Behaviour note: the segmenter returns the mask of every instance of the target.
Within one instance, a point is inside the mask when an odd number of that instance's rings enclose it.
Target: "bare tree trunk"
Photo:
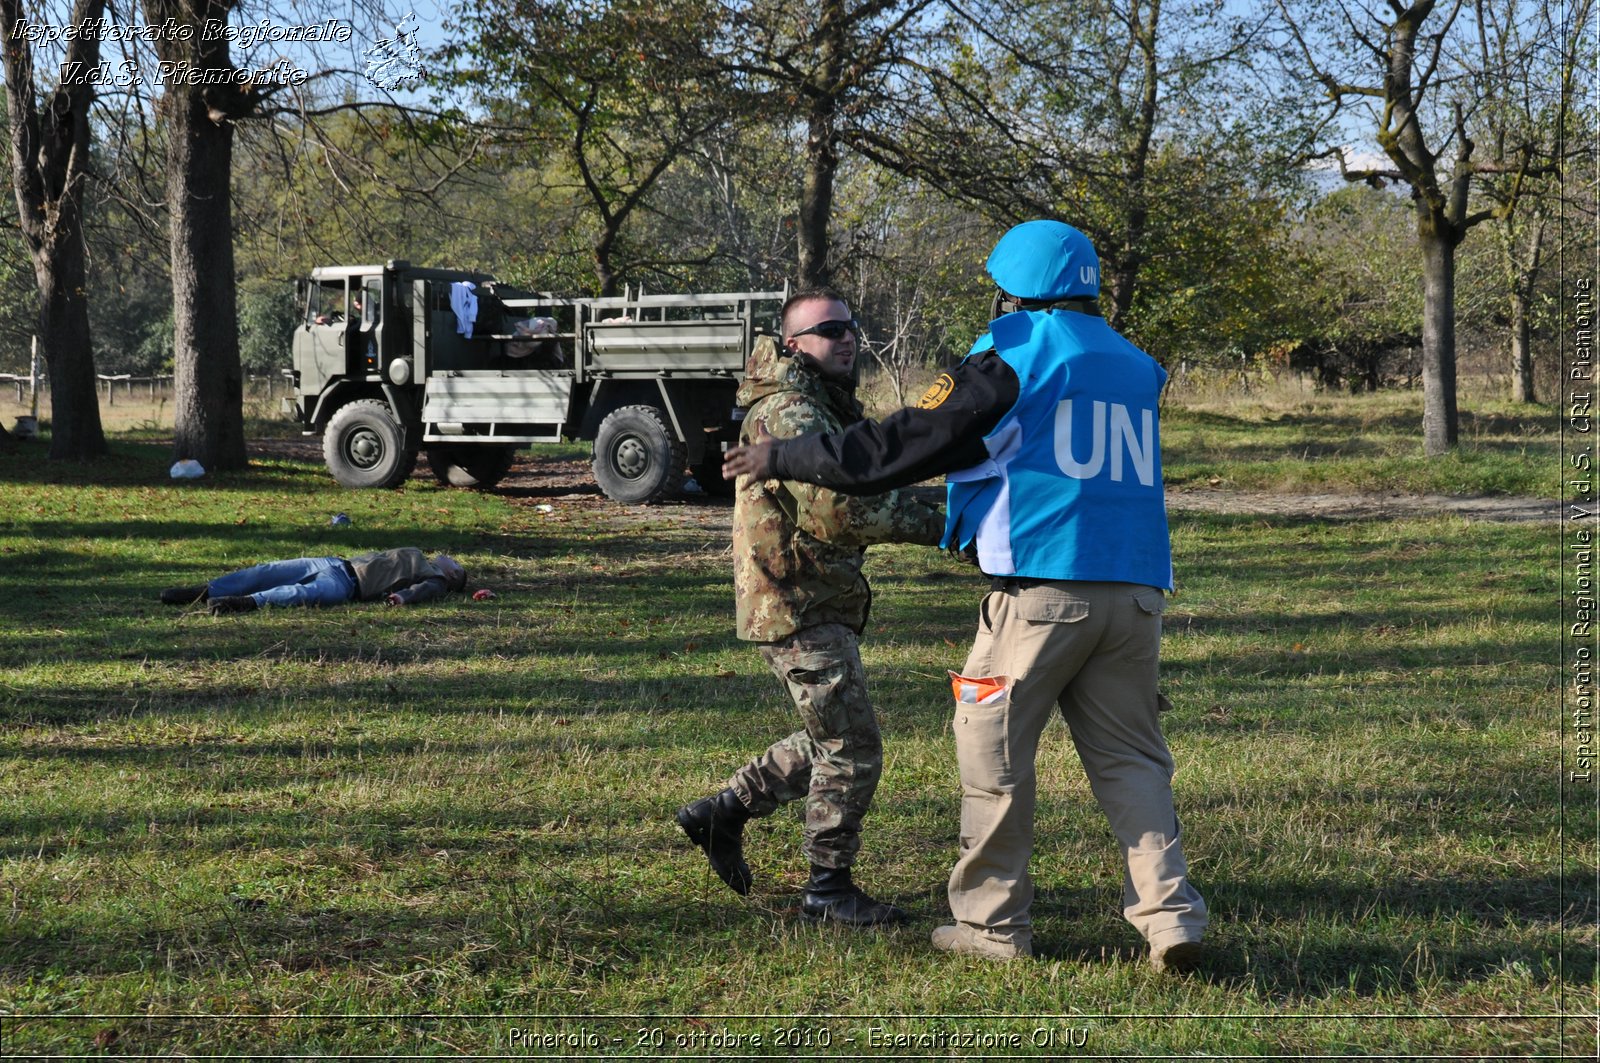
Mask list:
[[[592,249],[592,253],[599,287],[598,295],[603,298],[616,296],[618,286],[618,275],[612,261],[612,252],[618,233],[620,222],[607,213],[603,220],[604,228],[601,236]]]
[[[1531,342],[1530,315],[1527,297],[1522,290],[1514,290],[1510,296],[1510,336],[1513,397],[1515,401],[1529,403],[1537,402],[1534,378]]]
[[[169,136],[167,196],[170,212],[175,356],[175,457],[195,459],[208,469],[239,469],[248,464],[242,424],[242,374],[239,352],[230,195],[232,124],[212,122],[200,94],[168,89]]]
[[[52,419],[49,458],[83,460],[104,454],[107,448],[98,408],[98,394],[88,315],[85,251],[80,231],[67,242],[40,256],[35,270],[41,298],[38,341],[46,359],[50,384]]]
[[[839,160],[833,127],[832,100],[817,101],[810,114],[805,169],[799,205],[798,240],[798,267],[799,285],[803,288],[826,286],[830,281],[829,256],[829,226],[831,218],[835,177]]]
[[[9,39],[10,28],[26,25],[21,0],[0,0],[0,32],[7,32],[4,59],[13,184],[19,210],[19,226],[33,264],[40,297],[38,340],[51,380],[51,459],[88,459],[105,453],[106,443],[100,418],[88,314],[82,208],[89,161],[91,85],[61,82],[41,108],[36,104],[32,47],[26,39]],[[63,69],[92,70],[99,63],[99,33],[86,33],[71,40]],[[105,0],[76,0],[71,21],[81,27],[102,15]]]
[[[247,464],[242,418],[243,380],[239,350],[230,190],[232,162],[233,119],[252,110],[255,96],[232,86],[220,89],[179,82],[170,83],[160,105],[168,136],[166,196],[169,214],[174,331],[175,458],[192,458],[208,469],[241,469]],[[197,29],[191,41],[157,44],[163,60],[190,63],[197,70],[231,70],[226,39],[208,40],[202,31],[209,20],[226,21],[232,0],[147,0],[146,11],[155,25],[169,18]]]
[[[1129,12],[1130,28],[1141,56],[1142,80],[1138,112],[1127,161],[1125,194],[1128,198],[1121,244],[1110,272],[1108,287],[1109,300],[1102,300],[1107,321],[1115,330],[1123,328],[1133,300],[1144,258],[1149,220],[1148,172],[1152,141],[1158,113],[1160,78],[1157,47],[1161,0],[1152,0],[1147,17],[1141,21],[1139,3],[1134,3]]]
[[[1519,244],[1516,231],[1508,220],[1499,227],[1503,265],[1507,279],[1510,326],[1510,362],[1513,398],[1516,402],[1537,402],[1531,340],[1532,304],[1542,263],[1546,227],[1542,211],[1536,206],[1525,244]]]
[[[825,0],[820,10],[818,70],[805,87],[810,100],[805,165],[799,205],[798,234],[798,281],[802,288],[824,286],[831,282],[829,233],[839,156],[836,120],[846,46],[846,14],[842,0]]]
[[[1430,456],[1442,456],[1457,445],[1456,365],[1455,348],[1455,244],[1449,235],[1441,235],[1435,226],[1419,226],[1424,269],[1424,293],[1422,351],[1424,453]]]

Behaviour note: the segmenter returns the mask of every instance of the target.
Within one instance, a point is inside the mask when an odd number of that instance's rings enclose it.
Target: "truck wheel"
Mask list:
[[[446,486],[486,489],[495,486],[507,473],[513,463],[517,449],[514,445],[430,444],[426,450],[428,464],[438,482]]]
[[[678,491],[685,476],[686,450],[683,444],[675,439],[662,411],[653,406],[635,405],[618,408],[603,419],[595,438],[592,468],[596,481],[607,496],[616,501],[626,503],[645,503],[657,501]]]
[[[393,488],[404,482],[416,465],[417,452],[402,448],[402,432],[384,402],[373,400],[358,400],[341,407],[329,421],[323,435],[323,450],[326,465],[337,482],[351,488]]]

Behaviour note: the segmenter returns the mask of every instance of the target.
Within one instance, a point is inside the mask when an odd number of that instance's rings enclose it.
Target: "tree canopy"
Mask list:
[[[759,0],[495,0],[454,6],[423,35],[430,46],[420,87],[397,96],[362,80],[357,46],[329,54],[310,82],[209,111],[196,127],[231,131],[227,164],[182,187],[222,190],[232,264],[215,269],[235,306],[239,365],[264,372],[287,363],[291,280],[315,265],[394,258],[487,271],[529,288],[571,292],[761,289],[828,279],[848,295],[894,387],[962,354],[985,325],[990,287],[981,263],[1001,231],[1029,217],[1061,218],[1088,233],[1102,257],[1102,306],[1115,325],[1177,373],[1256,365],[1303,370],[1327,386],[1370,388],[1430,379],[1429,343],[1445,318],[1428,286],[1429,240],[1464,249],[1448,305],[1478,346],[1499,346],[1508,387],[1533,398],[1541,336],[1550,335],[1554,255],[1581,237],[1583,167],[1592,163],[1594,56],[1576,46],[1571,17],[1592,12],[1592,0],[1545,6],[1513,2],[1171,4],[1156,0],[834,0],[778,5]],[[173,212],[172,172],[175,111],[102,85],[95,91],[83,178],[84,304],[100,371],[169,371],[184,344],[174,303]],[[0,251],[0,369],[24,366],[40,293],[17,214]],[[397,21],[393,12],[362,8],[360,25],[372,36]],[[1412,48],[1410,96],[1391,62],[1395,48]],[[214,61],[260,64],[271,56],[257,51]],[[1466,231],[1488,221],[1493,239],[1465,242]],[[222,18],[258,15],[218,3]]]

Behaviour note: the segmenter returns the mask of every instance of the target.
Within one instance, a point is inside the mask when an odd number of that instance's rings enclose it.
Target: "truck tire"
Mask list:
[[[385,403],[375,400],[358,400],[341,407],[328,422],[323,435],[323,450],[326,465],[336,481],[347,488],[396,488],[407,479],[416,465],[417,451],[402,448],[402,432]]]
[[[430,444],[426,450],[428,464],[438,482],[445,486],[483,489],[492,488],[504,478],[513,463],[517,449],[515,445],[465,444]]]
[[[608,497],[621,503],[650,503],[676,493],[684,481],[687,452],[682,442],[675,439],[663,412],[654,406],[634,405],[614,409],[602,422],[595,437],[592,468],[597,483]]]

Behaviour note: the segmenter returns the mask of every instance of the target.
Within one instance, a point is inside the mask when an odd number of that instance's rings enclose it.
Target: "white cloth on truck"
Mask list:
[[[457,318],[459,335],[468,336],[472,334],[477,312],[477,298],[474,292],[476,285],[472,282],[456,282],[451,285],[451,306]]]

